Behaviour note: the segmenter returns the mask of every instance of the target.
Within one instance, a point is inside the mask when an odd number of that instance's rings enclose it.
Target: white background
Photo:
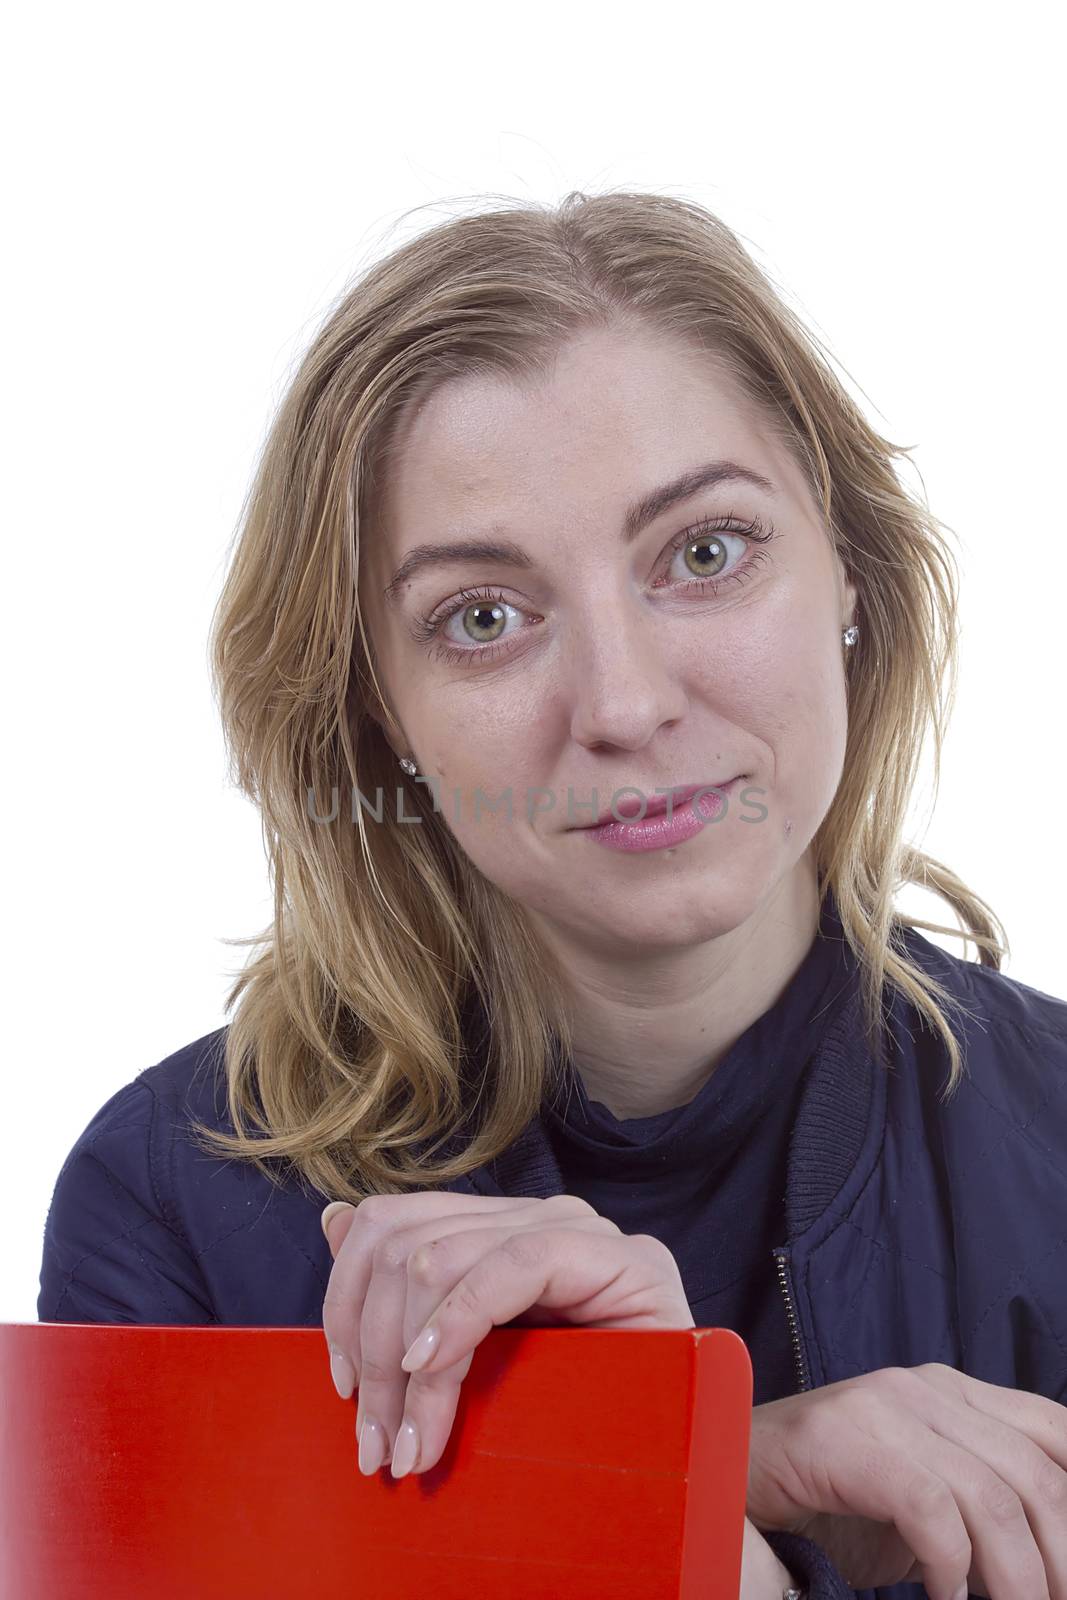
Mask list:
[[[361,267],[433,222],[498,195],[557,202],[569,189],[648,188],[698,200],[736,229],[844,369],[876,428],[913,452],[931,508],[958,536],[964,624],[959,695],[936,810],[920,794],[910,837],[956,870],[1002,915],[1013,944],[1009,975],[1067,996],[1063,845],[1064,551],[1062,258],[1052,239],[1061,219],[1063,138],[1056,51],[1038,5],[1014,5],[991,32],[971,7],[768,5],[757,6],[397,8],[211,4],[25,6],[6,27],[4,320],[6,812],[3,1239],[0,1321],[35,1321],[42,1232],[54,1181],[72,1143],[101,1103],[144,1068],[225,1022],[223,995],[245,952],[222,941],[265,927],[271,910],[257,813],[227,785],[206,660],[208,622],[257,450],[293,366],[335,298]],[[952,925],[949,907],[912,893],[901,904]]]

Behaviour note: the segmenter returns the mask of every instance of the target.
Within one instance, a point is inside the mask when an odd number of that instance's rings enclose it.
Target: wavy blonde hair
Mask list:
[[[950,1059],[949,1095],[963,1076],[962,1054],[945,1012],[964,1007],[910,959],[900,939],[902,923],[975,941],[982,963],[998,969],[1009,948],[999,919],[950,869],[901,840],[926,733],[933,732],[937,792],[943,736],[957,681],[957,574],[940,523],[900,484],[893,462],[909,453],[874,432],[831,369],[826,355],[729,228],[698,204],[651,192],[570,193],[558,206],[512,203],[441,222],[379,261],[342,295],[300,362],[271,425],[245,504],[212,627],[211,669],[235,782],[260,810],[275,899],[272,927],[238,943],[258,946],[228,994],[224,1068],[234,1136],[195,1123],[211,1154],[249,1159],[274,1180],[276,1162],[324,1196],[350,1199],[442,1185],[502,1153],[540,1111],[553,1065],[571,1049],[562,976],[515,903],[474,868],[420,786],[403,781],[382,727],[399,727],[380,688],[359,602],[360,536],[374,537],[398,425],[440,382],[474,373],[545,377],[559,345],[586,328],[624,325],[681,337],[725,365],[805,473],[833,546],[858,588],[859,641],[845,659],[849,713],[843,778],[813,842],[822,902],[832,888],[847,941],[862,966],[865,1025],[878,1046],[887,984],[895,985],[942,1037]],[[954,907],[961,929],[901,917],[891,904],[899,884],[928,887]],[[473,1059],[463,1008],[476,995],[489,1022],[485,1050]],[[379,797],[375,817],[418,816],[420,825],[367,826],[353,794]],[[341,820],[326,826],[312,816],[331,794]]]

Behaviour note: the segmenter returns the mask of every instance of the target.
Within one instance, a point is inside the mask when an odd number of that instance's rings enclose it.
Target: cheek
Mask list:
[[[779,787],[795,804],[809,806],[821,816],[836,791],[843,765],[847,730],[847,705],[843,669],[830,652],[818,649],[793,662],[790,669],[774,682],[766,707],[767,738],[773,745]]]
[[[432,778],[444,822],[463,851],[487,877],[504,883],[517,864],[517,837],[530,832],[528,805],[546,804],[537,791],[549,764],[547,755],[539,756],[535,742],[536,728],[519,720],[470,708],[461,719],[426,716],[422,775]],[[541,826],[546,815],[554,815],[564,801],[558,795],[554,811],[535,810],[533,827]]]
[[[486,879],[511,898],[534,909],[550,910],[559,887],[553,889],[544,851],[534,830],[538,828],[552,828],[559,826],[543,813],[535,813],[533,823],[527,820],[527,786],[524,780],[510,785],[489,781],[481,784],[481,792],[488,800],[501,802],[495,812],[483,801],[479,818],[475,817],[473,791],[462,793],[460,806],[455,815],[443,817],[461,852]],[[511,800],[510,818],[505,800],[510,790]]]
[[[778,791],[793,803],[821,799],[827,784],[837,785],[847,730],[847,706],[843,665],[823,639],[807,635],[784,642],[782,633],[758,651],[733,656],[729,668],[722,666],[715,673],[702,675],[698,691],[703,700],[736,726],[742,738],[759,742],[767,753],[768,771]]]
[[[538,770],[537,745],[546,726],[544,701],[532,691],[528,673],[525,680],[500,683],[446,685],[446,692],[421,696],[408,727],[423,760],[421,770],[437,778],[464,798],[480,787],[486,795],[494,795],[510,786],[526,782],[527,771]]]

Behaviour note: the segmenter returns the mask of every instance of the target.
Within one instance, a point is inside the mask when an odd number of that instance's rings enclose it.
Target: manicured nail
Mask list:
[[[415,1425],[406,1419],[400,1427],[394,1447],[391,1471],[394,1479],[402,1477],[411,1471],[415,1464],[418,1452],[418,1434]]]
[[[359,1438],[358,1458],[360,1472],[366,1475],[372,1475],[378,1471],[382,1464],[385,1456],[385,1441],[384,1430],[374,1418],[366,1417],[363,1423]]]
[[[420,1369],[428,1363],[439,1346],[440,1335],[438,1329],[430,1323],[416,1338],[401,1361],[402,1369],[410,1373]]]
[[[335,1201],[328,1204],[323,1210],[320,1216],[320,1222],[323,1233],[329,1244],[329,1236],[327,1230],[328,1224],[338,1212],[345,1209],[354,1210],[355,1208],[348,1202]]]
[[[329,1346],[331,1375],[337,1392],[342,1399],[350,1398],[356,1386],[356,1375],[353,1365],[341,1350],[331,1343]]]

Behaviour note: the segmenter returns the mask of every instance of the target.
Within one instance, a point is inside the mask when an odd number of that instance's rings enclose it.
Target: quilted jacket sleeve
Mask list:
[[[792,1573],[797,1585],[809,1600],[853,1600],[857,1592],[850,1588],[822,1549],[812,1541],[800,1535],[781,1532],[766,1532],[763,1536],[778,1558]]]
[[[124,1086],[102,1106],[78,1138],[59,1172],[46,1221],[37,1311],[39,1322],[120,1323],[179,1325],[217,1322],[203,1275],[176,1213],[159,1184],[162,1129],[155,1092],[144,1081],[136,1080]]]

